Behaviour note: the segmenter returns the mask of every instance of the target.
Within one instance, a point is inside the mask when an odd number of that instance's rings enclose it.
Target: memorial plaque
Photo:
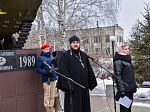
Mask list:
[[[16,51],[14,50],[0,50],[0,72],[17,71],[16,70]]]
[[[26,70],[35,69],[37,56],[35,55],[37,54],[17,54],[17,70]]]

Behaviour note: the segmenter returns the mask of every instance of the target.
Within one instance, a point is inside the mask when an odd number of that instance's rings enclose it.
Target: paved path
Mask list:
[[[115,112],[114,107],[114,102],[112,98],[109,98],[108,100],[110,107],[110,109],[107,102],[106,97],[98,96],[90,96],[91,104],[91,112],[111,112]],[[150,112],[150,101],[144,101],[134,100],[132,108],[132,112]],[[116,112],[120,112],[120,107],[118,103],[116,101]],[[140,102],[140,105],[148,105],[148,107],[145,106],[134,106],[138,104],[139,105]],[[62,99],[64,98],[63,93],[61,93]],[[110,110],[111,107],[111,111]],[[62,102],[63,104],[63,101]]]
[[[91,110],[92,110],[92,112],[111,112],[112,111],[112,112],[115,112],[115,110],[114,110],[114,102],[113,99],[108,99],[108,101],[110,105],[110,108],[109,107],[108,105],[105,97],[100,97],[100,96],[91,96]],[[150,112],[150,107],[145,107],[145,106],[136,106],[134,105],[132,106],[132,112]],[[119,108],[119,104],[118,103],[116,103],[116,112],[120,112],[120,110],[119,110],[120,108]],[[150,106],[150,101],[142,101],[143,104],[148,104]],[[138,104],[141,103],[141,101],[138,101],[136,100],[136,101],[135,100],[133,104],[135,103],[135,104]],[[110,111],[110,108],[111,108],[111,111]]]

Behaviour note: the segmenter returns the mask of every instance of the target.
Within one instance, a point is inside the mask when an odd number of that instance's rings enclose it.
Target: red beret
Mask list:
[[[45,49],[46,48],[51,46],[48,44],[44,44],[41,48],[41,49]]]

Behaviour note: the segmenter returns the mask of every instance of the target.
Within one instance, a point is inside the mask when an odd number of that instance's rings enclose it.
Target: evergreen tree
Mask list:
[[[138,20],[136,25],[133,27],[132,28],[132,33],[130,33],[131,39],[129,41],[131,45],[130,44],[131,50],[131,56],[133,56],[133,58],[135,69],[135,74],[137,81],[150,80],[150,11],[149,4],[146,4],[147,7],[143,9],[145,9],[145,14],[142,14],[144,18],[145,19],[141,22]]]

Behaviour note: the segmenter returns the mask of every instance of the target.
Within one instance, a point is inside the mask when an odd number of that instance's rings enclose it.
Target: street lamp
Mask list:
[[[111,36],[110,39],[110,40],[112,43],[112,48],[113,60],[114,58],[114,48],[115,36]],[[116,112],[116,99],[115,101],[116,97],[115,99],[115,93],[114,80],[114,75],[113,78],[113,88],[114,100],[114,106],[115,112]],[[113,63],[113,69],[114,67],[114,61]]]

